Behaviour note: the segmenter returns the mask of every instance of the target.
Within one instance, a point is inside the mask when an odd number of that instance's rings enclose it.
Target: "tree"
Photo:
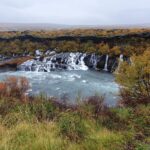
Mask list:
[[[85,52],[91,53],[95,53],[97,51],[95,46],[93,42],[92,41],[88,41],[88,42],[82,44],[82,48],[81,49]]]
[[[130,64],[126,62],[122,63],[119,69],[118,75],[117,73],[116,75],[116,80],[121,86],[121,95],[123,104],[133,106],[135,106],[139,104],[149,104],[150,102],[150,51],[148,50],[149,51],[145,51],[143,55],[131,57],[131,62]]]
[[[112,55],[117,55],[121,54],[121,48],[118,46],[114,46],[110,51],[111,54],[112,52]]]
[[[110,49],[108,44],[102,43],[101,42],[98,46],[98,49],[99,53],[104,54],[109,54],[110,53]]]
[[[130,56],[135,52],[137,51],[137,47],[134,47],[130,45],[125,45],[123,48],[123,54],[126,56]]]

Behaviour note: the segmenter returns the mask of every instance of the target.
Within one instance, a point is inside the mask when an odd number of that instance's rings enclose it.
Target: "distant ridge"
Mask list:
[[[52,30],[63,29],[70,28],[70,26],[66,25],[55,24],[41,23],[34,23],[36,24],[32,23],[34,24],[30,23],[0,23],[0,31],[23,31],[30,30],[34,31],[39,30]]]
[[[117,29],[124,28],[122,29],[127,28],[150,28],[150,23],[133,25],[127,25],[129,24],[125,25],[64,25],[58,24],[42,23],[0,23],[0,31],[24,31],[28,30],[33,31],[46,30],[44,31],[49,30],[53,30],[66,29],[70,29],[83,28],[81,29],[87,28],[104,29],[119,28]]]

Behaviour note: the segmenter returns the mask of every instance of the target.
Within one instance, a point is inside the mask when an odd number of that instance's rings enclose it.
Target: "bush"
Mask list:
[[[149,137],[150,135],[150,105],[146,106],[142,105],[144,106],[141,105],[137,107],[134,110],[133,115],[132,113],[130,117],[131,123],[129,124],[132,124],[132,128],[133,126],[137,134],[137,137],[135,137],[139,140],[144,139],[142,138]]]
[[[0,94],[1,96],[6,94],[6,84],[2,82],[1,84],[0,82]]]
[[[104,126],[111,130],[116,131],[123,131],[127,129],[128,128],[129,120],[130,115],[132,111],[130,109],[124,108],[111,108],[111,109],[108,115],[102,116],[104,117],[99,119],[103,126]]]
[[[24,77],[10,77],[6,78],[3,82],[0,83],[0,97],[7,97],[20,98],[21,100],[25,100],[26,97],[26,93],[29,88],[29,84],[28,80]]]
[[[107,114],[109,109],[108,108],[106,105],[105,103],[104,105],[104,97],[96,96],[92,96],[90,97],[85,101],[83,102],[83,106],[86,112],[87,111],[89,110],[93,117],[97,119],[99,118],[97,117],[103,116]]]
[[[150,51],[144,51],[146,52],[142,55],[138,56],[133,56],[131,59],[131,64],[125,62],[120,65],[118,74],[116,74],[116,78],[117,82],[121,85],[121,91],[122,103],[127,106],[131,106],[133,107],[140,104],[149,104],[150,102]]]

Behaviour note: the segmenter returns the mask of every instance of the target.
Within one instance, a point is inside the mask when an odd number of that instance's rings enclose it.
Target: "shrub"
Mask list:
[[[89,97],[86,101],[83,102],[83,106],[86,112],[87,110],[88,109],[94,118],[98,119],[98,117],[102,116],[107,114],[109,109],[108,108],[106,105],[105,103],[104,105],[104,97],[100,96],[93,96]]]
[[[10,77],[6,78],[3,82],[0,83],[0,97],[4,96],[9,97],[21,98],[21,100],[24,100],[26,95],[26,93],[29,88],[29,84],[28,80],[24,77]]]
[[[146,104],[150,103],[150,51],[144,51],[146,52],[142,55],[138,56],[133,56],[131,59],[131,64],[125,62],[121,64],[120,69],[119,67],[119,72],[120,73],[116,74],[116,78],[117,82],[121,85],[121,93],[122,101],[121,101],[124,105],[131,106],[135,106],[139,104]]]
[[[0,84],[0,96],[2,96],[6,94],[6,84],[2,82]]]
[[[131,121],[131,123],[130,123],[134,128],[136,132],[137,136],[136,138],[140,140],[150,136],[150,105],[146,106],[142,105],[139,106],[134,109],[134,110],[133,114],[130,115]]]
[[[107,127],[109,129],[116,131],[123,131],[127,129],[128,128],[129,120],[130,115],[132,111],[130,109],[124,108],[112,108],[108,111],[110,111],[107,115],[103,116],[103,120],[102,118],[100,118],[100,122],[101,122],[103,126]]]

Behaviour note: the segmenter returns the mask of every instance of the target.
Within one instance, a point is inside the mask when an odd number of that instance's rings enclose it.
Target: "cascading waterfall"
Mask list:
[[[79,66],[81,70],[88,70],[88,68],[85,64],[84,59],[86,56],[86,54],[83,54],[80,59],[78,66]]]
[[[48,73],[49,72],[51,71],[52,68],[54,70],[56,67],[54,62],[53,64],[54,59],[55,61],[56,59],[55,55],[51,57],[50,60],[48,60],[46,61]]]
[[[63,68],[70,70],[88,70],[88,68],[85,64],[84,59],[86,56],[86,54],[79,53],[75,53],[65,54],[61,53],[63,54],[56,54],[52,56],[46,57],[42,60],[44,61],[34,60],[29,60],[25,62],[18,67],[19,70],[28,71],[46,72],[49,72],[53,70],[60,69],[65,69]],[[60,59],[60,61],[58,60],[56,59]]]
[[[108,65],[109,55],[107,53],[106,57],[105,66],[104,67],[104,71],[108,71]]]
[[[95,54],[95,53],[91,55],[90,61],[93,65],[93,68],[96,69],[97,65],[97,58]]]
[[[77,55],[79,55],[79,53],[75,54],[74,53],[70,53],[70,55],[67,61],[68,69],[69,70],[77,70],[77,67],[76,63],[77,59]]]
[[[108,53],[105,57],[94,54],[78,53],[80,52],[74,53],[56,53],[52,52],[54,53],[50,53],[43,58],[43,61],[42,59],[43,55],[39,57],[41,58],[39,59],[36,58],[38,57],[35,57],[36,59],[29,60],[18,66],[18,70],[27,71],[46,72],[65,69],[70,70],[88,70],[88,67],[96,70],[113,71],[117,68],[117,64],[119,69],[120,65],[124,58],[123,54],[120,54],[119,58],[115,58],[109,57]],[[108,61],[109,63],[109,69],[108,66]]]
[[[88,68],[85,64],[84,61],[84,57],[85,59],[86,54],[76,53],[70,53],[70,57],[68,59],[67,64],[68,66],[68,70],[88,70]]]

